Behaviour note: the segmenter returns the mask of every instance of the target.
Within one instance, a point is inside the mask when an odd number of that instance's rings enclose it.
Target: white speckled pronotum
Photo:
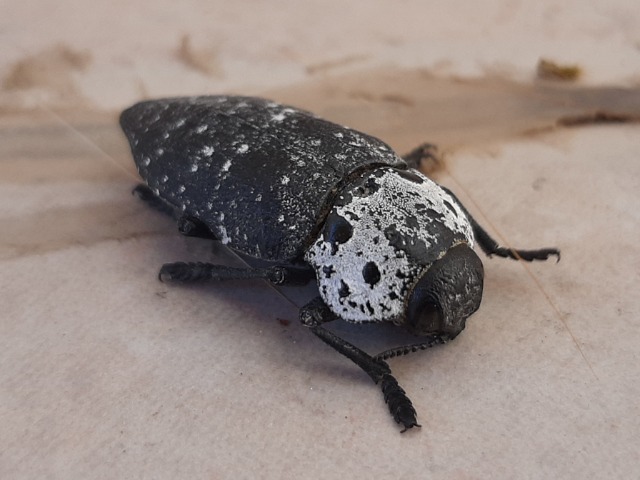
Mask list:
[[[333,313],[351,322],[391,321],[402,323],[404,318],[405,298],[419,275],[455,245],[465,243],[472,247],[474,242],[471,226],[465,214],[453,199],[436,184],[418,172],[413,171],[411,176],[392,168],[379,168],[364,179],[368,188],[356,185],[342,193],[332,208],[330,215],[333,222],[327,222],[322,233],[307,251],[305,259],[316,271],[320,294]],[[331,235],[337,221],[341,223],[341,228],[351,234]]]

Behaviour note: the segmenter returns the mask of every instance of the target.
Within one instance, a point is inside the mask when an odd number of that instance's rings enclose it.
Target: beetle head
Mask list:
[[[446,254],[430,266],[416,282],[409,296],[407,307],[406,325],[409,331],[417,335],[424,335],[434,333],[447,333],[455,336],[464,329],[467,318],[479,308],[481,300],[483,287],[483,267],[479,258],[467,244],[460,244],[448,250]]]

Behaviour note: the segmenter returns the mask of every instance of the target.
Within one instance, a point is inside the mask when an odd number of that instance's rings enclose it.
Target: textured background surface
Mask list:
[[[151,2],[5,2],[0,27],[0,355],[0,478],[358,478],[632,478],[640,466],[640,358],[639,250],[640,133],[635,123],[563,127],[600,110],[630,121],[640,116],[640,15],[634,1],[618,0],[596,8],[580,2],[538,2],[537,7],[506,0],[476,2],[342,2],[192,2]],[[171,222],[129,196],[137,175],[115,120],[118,110],[139,99],[154,96],[221,92],[261,94],[292,103],[379,136],[402,152],[425,140],[437,141],[446,154],[444,167],[434,172],[503,243],[523,247],[555,245],[562,249],[562,262],[527,265],[487,258],[484,303],[461,336],[448,346],[393,361],[391,366],[413,400],[424,428],[399,435],[377,389],[358,369],[317,341],[297,321],[297,308],[314,290],[277,292],[260,282],[184,288],[157,282],[158,266],[171,260],[235,260],[202,241],[180,237]],[[398,337],[392,327],[335,325],[335,330],[374,352]],[[577,82],[540,82],[534,77],[540,57],[582,68]]]

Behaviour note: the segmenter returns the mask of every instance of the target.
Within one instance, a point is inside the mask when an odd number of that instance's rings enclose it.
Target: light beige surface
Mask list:
[[[640,465],[640,300],[638,296],[640,217],[640,129],[635,123],[559,129],[557,119],[607,110],[633,119],[639,115],[640,24],[634,2],[619,0],[599,7],[541,1],[537,8],[506,1],[457,4],[360,2],[326,2],[325,8],[288,2],[193,2],[160,8],[157,3],[97,3],[90,10],[81,3],[6,5],[1,34],[0,159],[0,478],[635,478]],[[136,175],[115,121],[117,108],[144,95],[217,92],[260,93],[291,102],[375,134],[403,151],[423,140],[436,140],[447,153],[445,167],[435,173],[504,243],[524,247],[555,245],[562,249],[562,262],[527,264],[487,258],[484,303],[463,334],[448,346],[391,361],[395,373],[414,401],[423,428],[400,436],[376,387],[358,369],[319,342],[297,323],[297,308],[314,290],[277,292],[260,282],[179,288],[157,282],[157,268],[167,260],[234,260],[203,241],[179,237],[173,224],[129,195]],[[585,73],[578,84],[562,86],[530,82],[538,58],[552,56],[558,61],[579,63]],[[392,327],[335,325],[335,330],[374,352],[399,337]]]

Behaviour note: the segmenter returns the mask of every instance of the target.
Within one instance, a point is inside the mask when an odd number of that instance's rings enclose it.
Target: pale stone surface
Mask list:
[[[640,464],[640,300],[637,295],[640,267],[640,197],[639,128],[634,124],[553,129],[557,118],[602,110],[638,116],[639,24],[636,2],[620,0],[599,6],[543,1],[534,6],[506,1],[436,4],[421,3],[322,2],[325,8],[289,2],[173,2],[161,11],[158,2],[66,2],[4,5],[1,38],[0,193],[0,478],[480,478],[634,478]],[[377,388],[357,368],[319,342],[297,323],[297,307],[313,294],[313,288],[278,292],[259,282],[184,288],[162,284],[155,278],[160,265],[171,260],[234,260],[203,241],[179,237],[171,221],[143,206],[129,194],[137,176],[116,122],[116,109],[144,96],[223,92],[268,94],[370,132],[402,150],[427,139],[441,143],[449,154],[436,179],[452,189],[485,226],[504,243],[520,247],[556,246],[562,249],[562,262],[526,265],[501,259],[484,259],[486,278],[484,302],[462,335],[448,346],[391,361],[394,372],[413,400],[423,429],[399,435]],[[558,87],[504,81],[530,79],[540,56],[580,65],[585,73],[577,85]],[[337,325],[335,330],[374,352],[398,337],[393,327]],[[485,77],[474,81],[450,80],[449,75]],[[404,65],[404,73],[379,66]],[[626,89],[595,88],[601,83]]]

